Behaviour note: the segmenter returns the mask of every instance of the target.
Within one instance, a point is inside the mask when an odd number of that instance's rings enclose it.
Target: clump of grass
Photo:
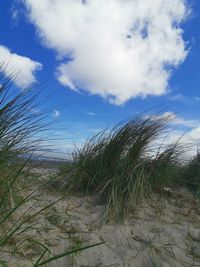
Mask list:
[[[29,181],[33,174],[29,171],[32,167],[31,155],[40,152],[44,150],[43,141],[49,140],[44,138],[42,133],[46,130],[47,125],[44,121],[44,114],[33,112],[37,104],[37,100],[38,94],[35,90],[29,89],[20,92],[12,87],[12,83],[10,78],[5,78],[0,69],[0,186],[0,252],[1,256],[0,263],[1,266],[9,266],[9,261],[3,257],[5,251],[10,253],[9,259],[16,253],[20,253],[20,247],[36,245],[42,249],[41,256],[32,265],[36,267],[45,265],[52,261],[84,249],[83,247],[62,252],[60,254],[49,257],[49,249],[41,242],[37,242],[37,236],[31,237],[25,235],[29,230],[36,227],[32,220],[58,202],[59,199],[52,203],[37,210],[34,209],[35,205],[38,204],[34,197],[38,194],[39,187],[32,191],[24,192],[25,175]],[[94,246],[92,245],[86,248]]]
[[[169,115],[163,117],[158,114],[150,116],[139,115],[127,122],[116,126],[110,131],[103,131],[92,138],[80,149],[76,149],[73,155],[74,160],[72,166],[65,173],[66,180],[62,177],[56,184],[65,190],[75,190],[81,192],[93,194],[98,197],[99,202],[106,204],[106,219],[112,218],[116,221],[122,221],[134,208],[139,201],[150,196],[152,192],[161,191],[164,186],[175,182],[174,173],[178,171],[179,163],[178,156],[181,150],[178,144],[170,145],[164,149],[160,149],[156,157],[150,157],[152,145],[160,135],[164,133],[171,118]]]
[[[1,252],[12,243],[16,236],[20,239],[21,234],[30,228],[25,224],[28,222],[26,218],[27,211],[23,212],[21,211],[26,207],[26,203],[32,199],[34,191],[27,195],[23,190],[24,187],[22,181],[24,182],[24,173],[26,170],[26,175],[29,176],[29,171],[30,155],[38,150],[42,141],[40,135],[45,128],[45,124],[43,122],[43,116],[40,112],[36,114],[31,111],[35,108],[38,93],[37,93],[30,88],[23,91],[19,91],[15,88],[13,86],[10,78],[6,78],[2,73],[0,68],[0,185],[1,183],[0,192],[0,252]],[[37,214],[31,215],[33,218]]]
[[[148,176],[149,176],[149,180],[151,184],[151,188],[152,188],[154,192],[163,192],[163,189],[173,187],[179,183],[182,182],[182,173],[183,165],[181,157],[183,155],[186,146],[181,144],[180,144],[178,140],[176,143],[170,144],[166,146],[162,149],[161,150],[159,149],[157,154],[155,158],[151,160],[150,160]]]
[[[0,191],[0,197],[1,201],[0,210],[1,211],[14,206],[19,201],[20,195],[20,186],[18,182],[19,177],[18,173],[21,173],[27,160],[27,156],[36,151],[41,140],[35,135],[39,135],[43,131],[44,127],[42,123],[43,118],[42,114],[33,114],[32,110],[33,110],[36,104],[35,101],[37,97],[37,93],[34,93],[33,90],[29,89],[19,92],[13,88],[10,78],[6,78],[0,71],[0,182],[1,186]]]

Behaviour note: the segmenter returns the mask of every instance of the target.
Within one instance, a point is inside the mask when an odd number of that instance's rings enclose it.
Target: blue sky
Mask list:
[[[143,1],[133,0],[125,4],[121,0],[99,1],[92,1],[59,0],[55,1],[45,0],[3,0],[0,4],[0,62],[10,60],[8,66],[12,70],[20,72],[18,82],[14,83],[21,91],[26,84],[34,83],[34,87],[41,84],[43,102],[40,109],[51,109],[50,117],[57,123],[58,129],[54,132],[64,140],[60,148],[64,152],[74,143],[82,143],[87,137],[104,128],[108,127],[137,113],[156,107],[172,113],[176,120],[177,129],[187,131],[189,140],[200,137],[200,9],[200,0],[184,0],[155,1]]]

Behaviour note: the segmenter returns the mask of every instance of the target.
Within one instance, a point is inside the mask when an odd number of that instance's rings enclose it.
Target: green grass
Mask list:
[[[184,169],[184,174],[183,172],[184,178],[184,180],[187,186],[196,191],[200,194],[200,156],[199,152],[197,152],[196,156],[195,156],[185,164]]]
[[[97,198],[99,202],[106,204],[105,218],[109,220],[122,221],[132,212],[140,201],[150,198],[154,192],[163,194],[165,187],[175,186],[182,181],[182,176],[183,164],[180,157],[184,154],[185,147],[179,143],[179,140],[173,144],[163,145],[159,145],[155,154],[155,145],[162,135],[168,130],[168,126],[171,121],[171,116],[164,117],[159,114],[149,116],[143,115],[137,116],[125,123],[119,124],[109,131],[106,130],[89,139],[81,149],[76,149],[73,154],[73,163],[61,169],[59,179],[54,180],[54,188],[57,187],[65,191],[81,192],[85,194],[92,194]],[[152,151],[152,150],[154,150],[154,157]]]
[[[26,235],[32,227],[36,227],[34,221],[37,217],[61,200],[59,199],[37,210],[33,209],[38,204],[35,198],[38,193],[40,186],[31,191],[26,188],[34,176],[31,170],[35,166],[31,160],[31,155],[47,150],[43,144],[49,139],[45,138],[45,131],[50,124],[44,123],[45,115],[41,113],[34,113],[33,111],[37,106],[38,92],[34,89],[27,89],[20,92],[13,88],[11,80],[2,74],[0,68],[0,186],[0,253],[1,257],[0,262],[0,266],[9,266],[9,260],[3,258],[3,252],[9,251],[11,257],[16,254],[23,254],[21,248],[26,247],[37,247],[41,254],[32,266],[47,266],[48,262],[54,261],[57,259],[96,245],[96,244],[86,247],[80,247],[75,250],[62,251],[57,255],[51,255],[48,247],[44,245],[42,241],[37,242],[38,236],[31,237]]]
[[[183,177],[182,176],[183,164],[181,158],[181,157],[185,151],[186,146],[181,145],[178,140],[176,143],[168,145],[160,151],[160,148],[159,150],[156,157],[152,160],[150,161],[148,173],[148,179],[154,192],[158,192],[162,193],[163,192],[163,188],[169,187],[173,187],[177,185],[182,182]]]
[[[32,154],[39,147],[42,140],[36,136],[42,133],[44,129],[43,118],[43,114],[33,114],[32,110],[34,109],[36,104],[37,94],[30,89],[25,90],[22,92],[13,89],[12,84],[9,78],[5,78],[0,72],[0,146],[0,185],[1,183],[0,193],[1,203],[0,208],[0,212],[5,209],[12,207],[20,200],[20,185],[18,181],[19,175],[25,167],[25,162],[27,161],[23,156]]]

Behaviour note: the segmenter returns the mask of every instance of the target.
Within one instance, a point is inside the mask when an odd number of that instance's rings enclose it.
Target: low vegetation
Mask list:
[[[198,150],[197,153],[193,158],[189,160],[185,166],[184,171],[184,180],[188,187],[196,191],[197,191],[198,195],[200,195],[200,155]]]
[[[65,191],[73,191],[81,192],[85,194],[93,194],[99,202],[106,205],[105,215],[106,219],[113,219],[116,221],[122,221],[133,211],[138,203],[153,196],[153,193],[161,193],[165,194],[168,190],[184,183],[189,182],[193,185],[199,185],[199,173],[200,169],[198,163],[199,155],[186,164],[182,157],[187,146],[183,146],[179,140],[171,144],[166,144],[166,140],[161,140],[161,136],[165,135],[172,117],[158,114],[147,116],[143,114],[133,118],[128,122],[117,125],[110,131],[103,131],[88,140],[81,149],[76,149],[73,154],[73,163],[65,168],[60,169],[60,178],[54,180],[54,186]],[[162,145],[157,144],[160,139]]]
[[[32,236],[26,235],[31,229],[35,229],[36,225],[31,223],[36,218],[42,213],[54,205],[59,199],[39,209],[35,209],[38,205],[36,197],[39,191],[40,186],[30,191],[30,188],[27,188],[27,184],[33,177],[32,169],[34,165],[31,159],[33,155],[37,155],[38,152],[45,150],[44,141],[46,141],[44,132],[49,124],[44,123],[44,114],[34,111],[36,107],[38,95],[37,90],[27,89],[20,92],[14,88],[10,79],[5,77],[0,71],[0,266],[7,267],[12,265],[8,264],[14,255],[24,255],[23,251],[31,247],[37,247],[37,251],[41,251],[40,256],[33,261],[34,267],[47,265],[50,262],[71,254],[96,245],[96,244],[85,247],[79,246],[67,251],[61,252],[57,255],[52,255],[49,249],[42,241],[38,241],[38,235]]]

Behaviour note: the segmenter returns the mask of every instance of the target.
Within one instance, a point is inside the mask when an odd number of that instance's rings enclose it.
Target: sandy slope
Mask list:
[[[160,198],[157,196],[149,203],[144,203],[139,206],[137,212],[131,214],[127,220],[123,225],[104,224],[100,219],[105,207],[101,205],[95,205],[92,197],[81,197],[69,196],[54,205],[29,223],[31,225],[36,225],[30,229],[30,231],[23,234],[29,237],[33,236],[47,245],[53,253],[59,253],[70,248],[75,248],[104,241],[104,244],[90,249],[69,257],[66,257],[56,262],[52,262],[49,266],[58,267],[74,266],[83,267],[124,266],[138,267],[161,266],[165,267],[180,266],[200,266],[200,206],[197,200],[186,189],[182,189],[172,193],[171,197]],[[14,255],[10,259],[10,267],[26,267],[33,266],[32,262],[38,258],[42,250],[40,246],[36,245],[28,245],[23,247],[22,253]],[[34,210],[38,210],[48,204],[60,197],[58,193],[53,193],[43,189],[40,195],[35,198]],[[8,258],[9,253],[3,253],[3,258]],[[16,238],[15,243],[21,242]]]

